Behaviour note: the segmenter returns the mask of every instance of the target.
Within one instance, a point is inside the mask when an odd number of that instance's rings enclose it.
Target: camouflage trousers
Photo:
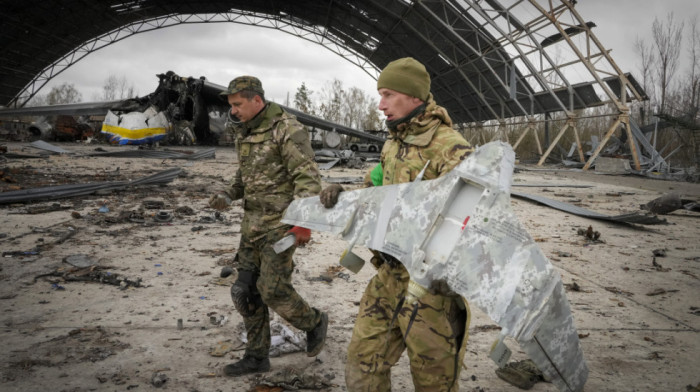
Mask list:
[[[243,317],[248,339],[246,355],[261,358],[268,357],[271,343],[269,319],[269,307],[296,328],[305,331],[310,331],[320,322],[321,312],[311,307],[296,291],[291,282],[291,278],[294,267],[293,258],[294,246],[279,254],[272,249],[272,245],[284,236],[290,225],[269,232],[264,236],[255,241],[251,241],[243,234],[241,238],[238,253],[240,265],[239,270],[247,270],[259,273],[256,287],[262,299],[263,305],[258,308],[251,317]]]
[[[463,298],[428,294],[418,301],[416,314],[412,304],[403,303],[393,323],[394,313],[406,292],[409,275],[403,266],[393,268],[385,263],[379,267],[376,275],[372,278],[363,295],[349,348],[345,372],[345,379],[348,392],[378,392],[391,391],[391,367],[396,364],[405,349],[407,349],[415,392],[459,391],[459,376],[468,338],[468,327],[470,320],[469,308]]]

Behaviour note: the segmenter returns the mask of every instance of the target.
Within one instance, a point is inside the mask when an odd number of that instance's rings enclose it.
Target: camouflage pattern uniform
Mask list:
[[[321,190],[320,173],[313,159],[314,154],[310,144],[308,132],[294,116],[285,112],[276,103],[267,103],[266,107],[251,121],[237,126],[235,130],[239,161],[239,168],[231,185],[225,192],[233,200],[244,198],[244,216],[241,225],[241,238],[238,254],[240,263],[239,271],[251,271],[259,275],[256,285],[262,303],[250,317],[243,317],[248,336],[246,355],[258,358],[267,358],[270,349],[269,307],[295,327],[304,331],[310,331],[320,322],[321,312],[311,307],[295,290],[290,280],[294,267],[293,258],[294,246],[279,255],[274,252],[272,245],[284,236],[291,226],[279,222],[291,200],[317,195]]]
[[[403,303],[410,275],[399,262],[375,253],[372,262],[378,270],[365,289],[349,347],[346,368],[346,384],[349,392],[362,391],[391,391],[390,370],[407,347],[415,390],[423,392],[432,391],[457,391],[461,365],[465,352],[470,314],[466,301],[453,293],[445,295],[435,292],[426,295],[418,301],[417,312],[413,315],[413,306]],[[435,103],[431,94],[428,99],[425,111],[390,131],[390,138],[385,144],[381,154],[381,163],[383,170],[383,186],[413,181],[429,160],[423,179],[428,180],[445,175],[473,150],[461,135],[451,128],[452,122],[446,110]]]

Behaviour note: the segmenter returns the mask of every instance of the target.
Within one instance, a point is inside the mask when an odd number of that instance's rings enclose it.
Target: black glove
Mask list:
[[[450,297],[459,296],[457,293],[450,289],[449,285],[447,284],[446,280],[442,279],[443,280],[436,280],[432,281],[430,286],[428,289],[429,292],[434,295],[441,295]]]
[[[321,202],[326,208],[330,208],[334,207],[338,200],[339,193],[344,191],[344,189],[341,185],[337,184],[332,184],[324,189],[320,192],[319,197]]]
[[[234,305],[240,314],[245,317],[249,317],[254,315],[259,306],[263,303],[255,285],[259,274],[253,271],[240,270],[237,279],[231,288],[231,294]]]

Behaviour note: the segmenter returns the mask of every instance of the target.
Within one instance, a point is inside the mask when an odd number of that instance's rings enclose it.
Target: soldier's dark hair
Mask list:
[[[265,97],[257,92],[250,90],[241,90],[240,93],[241,97],[246,98],[244,99],[250,100],[254,98],[256,96],[260,96],[264,104],[265,102],[266,104]]]

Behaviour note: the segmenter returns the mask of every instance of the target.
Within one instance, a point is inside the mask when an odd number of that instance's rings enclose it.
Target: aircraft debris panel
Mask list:
[[[510,192],[515,155],[507,143],[491,142],[477,149],[450,173],[437,179],[342,192],[335,207],[327,210],[316,197],[295,200],[288,208],[282,222],[321,231],[339,233],[351,244],[345,254],[351,254],[352,246],[361,245],[392,255],[405,265],[411,278],[408,295],[418,295],[436,281],[445,281],[450,288],[481,309],[502,327],[501,337],[512,336],[544,374],[562,391],[581,391],[587,379],[588,371],[560,276],[518,220],[510,205]]]
[[[150,144],[161,141],[165,138],[170,127],[168,119],[162,111],[157,111],[152,107],[150,107],[142,112],[135,111],[121,114],[116,114],[110,110],[107,113],[103,122],[101,133],[105,134],[110,143],[123,145],[128,144]]]

